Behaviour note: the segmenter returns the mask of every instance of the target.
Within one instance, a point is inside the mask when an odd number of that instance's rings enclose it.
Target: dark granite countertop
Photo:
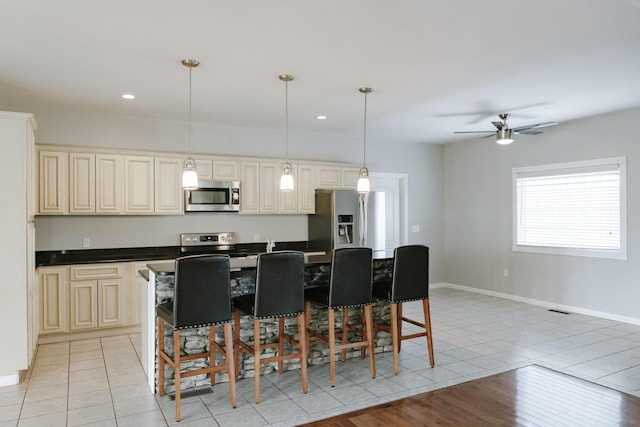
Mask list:
[[[126,262],[174,259],[188,254],[181,252],[181,246],[164,246],[160,247],[141,247],[119,248],[39,251],[36,252],[36,267],[109,262]],[[229,252],[231,257],[254,255],[265,251],[265,243],[246,243],[244,244],[236,244],[234,250]],[[277,242],[279,250],[291,250],[312,251],[307,241],[297,241],[293,242]],[[200,249],[195,249],[188,253],[190,255],[211,253],[211,249],[204,247]]]

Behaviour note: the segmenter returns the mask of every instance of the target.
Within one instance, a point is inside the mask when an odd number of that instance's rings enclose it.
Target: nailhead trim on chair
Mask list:
[[[175,330],[180,330],[195,329],[204,327],[215,326],[223,324],[232,322],[232,319],[228,319],[230,320],[226,320],[213,323],[208,323],[196,325],[192,325],[180,327],[174,327]],[[170,325],[168,325],[172,327],[174,326]]]
[[[341,305],[331,306],[320,303],[309,299],[309,301],[313,304],[314,304],[327,308],[339,309],[348,308],[355,308],[362,307],[366,305],[370,305],[374,302],[369,302],[361,304],[347,305]]]
[[[262,320],[266,320],[276,318],[293,316],[297,316],[305,313],[302,310],[301,312],[283,313],[276,315],[268,316],[264,317],[260,316],[253,316],[251,313],[246,314],[256,319]]]

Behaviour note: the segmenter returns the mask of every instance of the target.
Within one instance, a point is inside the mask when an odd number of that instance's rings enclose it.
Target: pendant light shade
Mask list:
[[[359,172],[359,178],[357,184],[357,192],[362,193],[368,193],[370,190],[369,172],[366,166],[366,145],[367,111],[367,95],[373,91],[373,88],[363,87],[358,89],[360,93],[363,93],[365,97],[364,104],[364,109],[363,152],[363,165]]]
[[[189,104],[188,113],[189,117],[188,128],[188,155],[185,160],[182,181],[183,188],[189,190],[198,188],[198,178],[196,170],[195,160],[191,156],[191,96],[192,92],[191,87],[191,76],[192,68],[196,67],[200,64],[197,60],[189,59],[181,60],[182,65],[189,68]]]
[[[292,174],[293,168],[288,158],[289,132],[288,107],[288,83],[294,79],[293,75],[284,74],[277,77],[285,83],[285,136],[286,152],[285,161],[282,166],[282,173],[280,181],[280,191],[294,191],[294,178]]]

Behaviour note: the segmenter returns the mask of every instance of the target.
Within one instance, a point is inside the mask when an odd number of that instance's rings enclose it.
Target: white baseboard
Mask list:
[[[481,294],[494,297],[525,303],[551,309],[591,316],[614,321],[636,325],[640,325],[640,318],[636,318],[588,309],[529,298],[493,291],[473,287],[454,284],[446,282],[431,284],[429,288],[440,288],[444,287]]]
[[[0,376],[0,387],[4,386],[15,385],[19,383],[19,375],[17,372],[16,374],[4,376]]]

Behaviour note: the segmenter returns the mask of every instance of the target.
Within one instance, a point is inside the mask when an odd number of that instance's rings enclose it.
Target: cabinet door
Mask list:
[[[66,312],[66,294],[65,290],[66,286],[66,269],[63,267],[53,267],[49,268],[42,268],[38,271],[40,286],[40,333],[43,334],[59,332],[64,332],[66,328],[65,316]]]
[[[334,166],[320,165],[318,167],[317,184],[317,188],[324,188],[328,189],[339,188],[341,187],[341,171],[340,167]]]
[[[294,191],[283,191],[279,190],[279,182],[281,174],[281,170],[278,171],[276,178],[277,178],[276,189],[279,195],[279,212],[281,213],[294,214],[298,212],[298,188],[299,184],[297,181],[297,165],[292,165],[292,174],[294,178]]]
[[[122,214],[124,211],[124,156],[107,154],[96,154],[96,213],[113,214]]]
[[[213,180],[213,175],[212,160],[208,159],[199,159],[195,158],[196,167],[196,171],[199,179]]]
[[[297,167],[297,212],[311,214],[315,213],[315,189],[316,185],[315,174],[315,168],[311,165],[299,164]]]
[[[184,191],[182,187],[182,176],[183,168],[181,159],[171,158],[161,158],[155,157],[155,212],[166,214],[179,214],[184,212],[183,205]]]
[[[238,166],[238,161],[232,160],[214,159],[212,163],[213,169],[213,180],[232,180],[234,181],[239,179]]]
[[[41,214],[65,214],[69,212],[68,201],[68,153],[64,152],[44,151],[39,152],[39,205],[38,212]]]
[[[70,176],[69,185],[69,201],[70,203],[69,212],[73,214],[94,214],[96,209],[95,204],[96,195],[95,192],[95,154],[87,153],[69,153],[69,172]]]
[[[127,155],[125,158],[125,213],[133,214],[154,213],[154,158],[143,156],[131,156]]]
[[[345,189],[357,189],[357,183],[359,176],[359,172],[360,168],[352,167],[341,167],[341,187]]]
[[[70,328],[72,331],[95,328],[98,326],[97,306],[98,300],[97,289],[97,285],[96,281],[73,281],[69,283],[70,323]]]
[[[241,162],[241,186],[240,190],[241,194],[241,200],[240,213],[256,213],[260,212],[260,166],[259,162]]]
[[[280,173],[279,175],[280,167],[279,163],[261,162],[260,165],[260,212],[267,213],[276,213],[278,212],[280,193],[279,187]]]
[[[125,324],[125,317],[123,307],[124,296],[123,291],[125,287],[123,279],[105,279],[97,281],[98,297],[98,327],[120,326]]]

